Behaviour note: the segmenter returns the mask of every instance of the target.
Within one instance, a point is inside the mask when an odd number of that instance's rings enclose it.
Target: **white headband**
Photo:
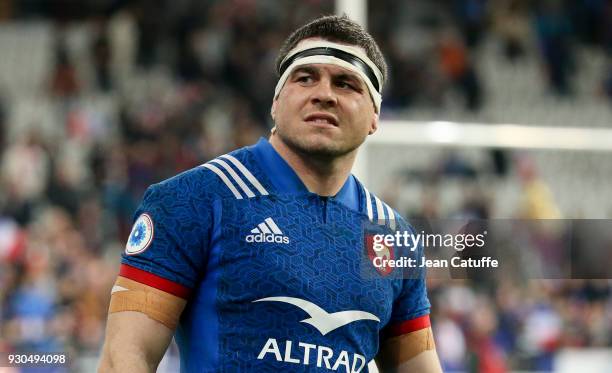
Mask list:
[[[367,56],[362,50],[356,47],[331,42],[323,40],[307,40],[300,43],[299,47],[294,48],[283,60],[280,65],[281,67],[289,60],[297,54],[315,48],[325,48],[338,50],[346,53],[357,59],[356,63],[366,64],[365,69],[360,68],[355,64],[333,55],[315,54],[297,58],[288,66],[284,70],[276,85],[274,97],[276,99],[289,76],[296,67],[311,64],[331,64],[339,66],[349,70],[359,75],[366,85],[376,108],[376,112],[380,113],[382,98],[381,94],[383,81],[382,74],[379,69]],[[365,72],[369,69],[371,72],[370,76]],[[374,84],[378,85],[379,89],[378,91]],[[374,83],[371,79],[375,79]]]

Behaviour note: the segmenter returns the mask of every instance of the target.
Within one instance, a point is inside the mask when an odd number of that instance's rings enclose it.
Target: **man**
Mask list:
[[[256,145],[237,150],[147,189],[123,257],[120,273],[112,294],[100,372],[154,372],[175,331],[181,357],[182,372],[367,371],[367,363],[375,358],[382,371],[440,372],[429,322],[429,307],[423,279],[366,279],[359,268],[364,256],[364,221],[387,228],[410,229],[400,216],[349,174],[359,147],[377,129],[386,65],[375,41],[360,26],[345,17],[321,17],[295,31],[282,46],[277,65],[279,77],[271,112],[275,125],[269,140],[261,139]]]

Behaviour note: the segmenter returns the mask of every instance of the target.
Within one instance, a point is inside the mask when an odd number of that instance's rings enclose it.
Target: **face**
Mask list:
[[[312,64],[298,67],[293,70],[272,107],[272,114],[276,127],[275,135],[294,151],[306,154],[328,157],[338,157],[352,152],[358,148],[369,134],[373,134],[377,128],[378,116],[366,85],[356,73],[336,65],[326,64]]]

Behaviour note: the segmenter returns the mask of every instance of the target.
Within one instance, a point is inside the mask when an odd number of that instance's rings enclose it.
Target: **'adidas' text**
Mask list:
[[[250,234],[245,237],[245,241],[251,243],[276,243],[289,244],[289,238],[283,234],[283,233],[280,229],[272,219],[270,216],[261,223],[255,228],[251,230],[251,234]]]
[[[273,243],[280,243],[289,244],[289,237],[271,234],[258,233],[260,234],[250,234],[246,236],[246,242],[253,243],[260,243],[264,242]]]

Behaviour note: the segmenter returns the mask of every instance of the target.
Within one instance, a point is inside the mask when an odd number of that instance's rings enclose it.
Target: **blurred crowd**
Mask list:
[[[0,22],[51,22],[53,33],[53,56],[43,92],[31,92],[50,100],[55,115],[53,131],[42,131],[35,124],[13,132],[11,108],[16,98],[0,89],[0,350],[68,351],[73,356],[95,356],[100,350],[110,291],[135,210],[147,186],[202,163],[221,153],[252,143],[269,130],[269,108],[276,77],[273,64],[278,48],[287,35],[306,20],[335,11],[333,1],[176,0],[172,1],[35,1],[0,0]],[[576,47],[603,50],[609,57],[598,91],[612,99],[612,2],[603,0],[544,1],[510,0],[414,0],[398,2],[385,0],[369,2],[369,27],[381,45],[391,67],[391,79],[385,93],[383,113],[423,106],[444,107],[449,92],[459,93],[466,111],[479,111],[486,103],[486,91],[474,60],[483,41],[493,38],[510,63],[518,63],[527,53],[541,56],[543,80],[552,94],[572,100],[572,74],[581,67],[574,57]],[[610,282],[568,281],[490,284],[483,286],[467,281],[430,283],[438,350],[446,369],[501,373],[511,368],[549,370],[553,353],[566,346],[611,346]],[[76,25],[85,25],[88,34],[85,54],[75,53],[69,36]]]
[[[432,317],[438,352],[445,371],[504,372],[515,370],[546,372],[555,370],[555,355],[565,348],[609,348],[612,344],[612,314],[610,300],[610,285],[608,280],[591,281],[577,280],[531,280],[520,283],[505,281],[484,285],[476,281],[450,281],[432,280],[429,284],[429,295],[432,302]]]
[[[601,73],[600,86],[592,87],[594,92],[610,94],[610,69],[612,65],[612,4],[605,0],[543,0],[539,1],[517,0],[460,0],[448,1],[440,0],[426,1],[412,0],[399,3],[389,0],[370,5],[369,26],[382,45],[391,66],[392,78],[385,100],[388,108],[402,108],[423,105],[442,107],[446,106],[449,92],[455,91],[462,96],[466,110],[479,111],[486,102],[486,84],[479,69],[478,61],[483,44],[495,37],[496,47],[509,64],[520,65],[523,59],[534,56],[541,61],[542,73],[540,84],[545,84],[550,94],[559,97],[572,97],[574,93],[574,78],[581,65],[576,53],[583,48],[601,51],[607,56],[607,67]]]
[[[458,233],[451,227],[459,222],[475,224],[471,229],[467,224],[460,232],[477,234],[488,230],[487,245],[483,250],[467,250],[460,254],[477,259],[485,255],[500,259],[501,267],[490,272],[479,270],[455,271],[429,269],[428,292],[432,307],[432,321],[437,349],[444,371],[488,372],[492,373],[517,371],[549,372],[559,368],[555,360],[564,349],[612,348],[612,282],[608,263],[612,257],[612,237],[609,220],[587,221],[581,224],[571,220],[565,220],[547,184],[541,177],[535,165],[525,156],[511,157],[506,165],[514,169],[513,176],[519,179],[521,192],[510,216],[495,216],[495,205],[500,202],[491,199],[491,188],[496,188],[499,177],[512,177],[492,165],[484,167],[457,156],[448,155],[423,166],[423,171],[407,170],[406,174],[389,181],[383,197],[393,205],[401,205],[399,193],[390,185],[403,185],[417,194],[415,204],[407,204],[402,212],[421,232]],[[456,203],[450,208],[443,205],[445,188],[449,183],[458,183],[460,192],[454,196]],[[425,252],[428,259],[450,259],[453,250],[428,247]],[[411,187],[414,183],[423,185],[421,192]],[[596,280],[584,280],[579,278],[596,278]]]

